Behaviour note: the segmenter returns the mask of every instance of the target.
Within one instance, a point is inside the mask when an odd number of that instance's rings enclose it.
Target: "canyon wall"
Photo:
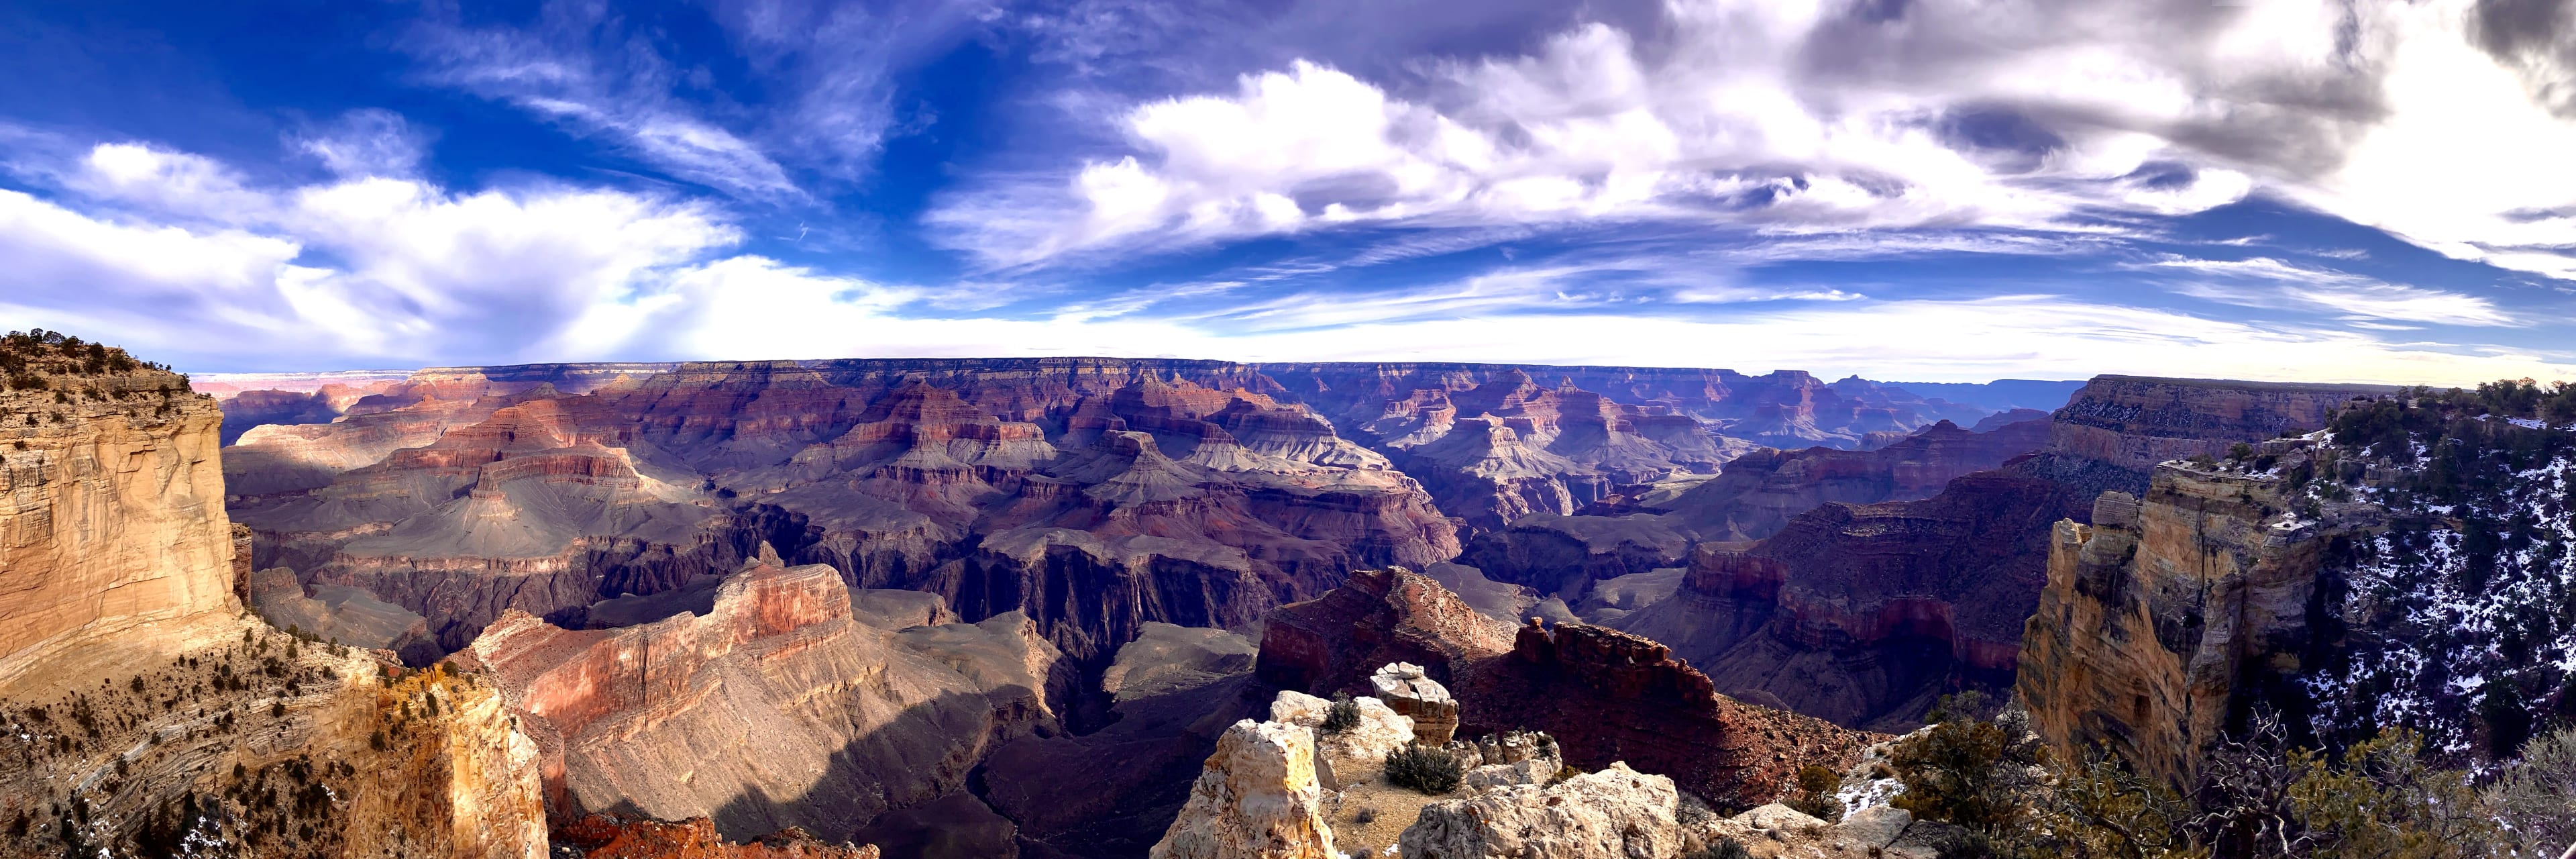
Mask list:
[[[2378,523],[2370,504],[2338,504],[2321,519],[2297,512],[2290,482],[2278,472],[2174,462],[2159,467],[2145,498],[2105,492],[2093,505],[2090,525],[2061,520],[2052,529],[2045,586],[2023,634],[2017,691],[2042,736],[2066,755],[2104,744],[2142,771],[2177,787],[2192,784],[2201,756],[2243,717],[2246,689],[2279,685],[2298,673],[2313,630],[2312,615],[2329,546]]]
[[[2025,618],[2037,603],[2047,549],[2045,524],[2075,514],[2086,499],[2058,483],[2004,472],[1984,472],[1961,477],[1930,499],[1863,505],[1828,504],[1795,517],[1781,531],[1757,543],[1704,545],[1693,556],[1676,595],[1611,621],[1616,627],[1660,641],[1705,670],[1725,693],[1854,726],[1897,732],[1908,729],[1938,695],[1971,687],[1997,694],[2011,686]]]
[[[77,673],[131,656],[154,658],[197,644],[241,608],[236,593],[233,532],[226,512],[217,438],[222,416],[213,399],[188,392],[186,378],[151,368],[89,374],[40,360],[32,377],[45,379],[48,387],[0,392],[0,687],[33,671]]]
[[[727,577],[709,609],[613,630],[566,630],[522,612],[507,613],[452,659],[492,681],[536,744],[547,804],[561,820],[610,811],[637,812],[668,821],[707,816],[727,838],[745,839],[793,826],[833,841],[849,840],[879,816],[959,792],[969,772],[995,744],[1055,727],[1066,681],[1057,670],[1061,657],[1022,616],[1004,615],[980,624],[885,630],[858,621],[849,589],[828,565],[785,567],[764,555]]]

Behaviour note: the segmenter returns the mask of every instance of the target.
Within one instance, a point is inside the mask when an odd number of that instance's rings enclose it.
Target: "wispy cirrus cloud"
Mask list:
[[[2256,257],[2234,260],[2210,260],[2172,256],[2145,264],[2146,269],[2195,275],[2172,285],[2173,291],[2196,298],[2247,307],[2291,308],[2337,316],[2380,330],[2407,330],[2424,325],[2491,326],[2517,327],[2532,324],[2502,309],[2491,299],[2462,293],[2392,283],[2325,268],[2297,264],[2270,257]]]

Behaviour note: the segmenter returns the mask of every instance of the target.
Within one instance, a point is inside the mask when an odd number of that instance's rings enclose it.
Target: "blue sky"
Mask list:
[[[86,331],[196,371],[301,370],[571,360],[1087,354],[1273,360],[1476,360],[1777,368],[1931,381],[2120,373],[2433,383],[2576,375],[2576,5],[2560,0],[2390,2],[1987,0],[1551,2],[912,2],[845,4],[720,0],[700,3],[17,3],[0,16],[0,325]]]

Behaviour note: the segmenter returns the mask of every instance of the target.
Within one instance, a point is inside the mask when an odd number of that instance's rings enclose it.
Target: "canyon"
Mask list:
[[[166,821],[251,788],[184,774],[211,754],[338,789],[346,766],[403,772],[430,789],[389,795],[406,834],[493,856],[547,841],[597,855],[1132,856],[1164,837],[1239,720],[1269,717],[1277,694],[1384,694],[1370,678],[1403,663],[1451,703],[1399,702],[1459,739],[1544,731],[1565,767],[1669,780],[1681,800],[1769,822],[1801,766],[1848,771],[1947,691],[2023,687],[2044,735],[2064,744],[2119,732],[2109,685],[2080,690],[2065,677],[2118,677],[2146,651],[2035,642],[2048,607],[2068,605],[2051,553],[2069,527],[2097,529],[2106,489],[2141,491],[2162,456],[2206,456],[2316,425],[2369,389],[2099,377],[2055,412],[1927,398],[1899,386],[1781,373],[1482,365],[1294,365],[1092,359],[529,365],[231,384],[221,416],[184,390],[167,396],[172,451],[236,442],[170,470],[153,497],[185,510],[184,539],[143,566],[186,573],[144,605],[71,612],[48,639],[149,628],[169,669],[143,683],[231,689],[247,658],[298,649],[270,697],[146,718],[151,696],[117,703],[136,730],[185,733],[201,747],[121,787]],[[272,828],[243,805],[231,831],[342,851],[353,805]],[[287,704],[276,737],[330,755],[330,764],[219,750],[272,699]],[[2138,754],[2184,762],[2196,739],[2154,737]],[[37,640],[12,654],[67,665]],[[2048,630],[2049,642],[2124,638]],[[77,587],[28,605],[78,604]]]

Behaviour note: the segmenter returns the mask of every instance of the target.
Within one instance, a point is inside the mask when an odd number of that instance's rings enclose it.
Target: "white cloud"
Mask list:
[[[2238,260],[2212,260],[2170,257],[2147,264],[2146,269],[2190,272],[2201,277],[2174,285],[2175,292],[2208,300],[2248,307],[2289,308],[2342,314],[2345,320],[2379,321],[2358,327],[2389,329],[2387,322],[2472,326],[2523,326],[2531,324],[2504,311],[2487,298],[2459,293],[2384,282],[2352,274],[2261,257]]]
[[[0,190],[0,251],[16,268],[7,302],[13,315],[63,320],[58,327],[123,332],[139,348],[177,356],[248,356],[289,363],[319,357],[377,362],[485,361],[573,352],[581,335],[566,326],[594,304],[632,301],[677,268],[739,241],[739,231],[700,206],[605,190],[547,187],[459,194],[416,180],[362,177],[303,187],[255,188],[212,159],[134,144],[105,144],[61,172],[72,195],[96,202],[96,211]]]
[[[413,176],[426,153],[428,135],[413,127],[400,115],[383,109],[351,110],[332,122],[288,137],[292,147],[317,159],[335,175],[347,178]]]
[[[1599,23],[1575,26],[1525,55],[1420,65],[1413,76],[1370,80],[1304,60],[1241,78],[1234,90],[1137,103],[1115,118],[1128,147],[1051,173],[993,175],[950,195],[926,220],[951,243],[1001,267],[1366,223],[1449,228],[1653,220],[1743,225],[1774,232],[1966,227],[2053,231],[2099,229],[2100,219],[2196,213],[2265,189],[2459,257],[2575,278],[2576,128],[2467,36],[2469,0],[2356,5],[2326,0],[2088,2],[1668,0],[1663,31],[1641,35]]]

